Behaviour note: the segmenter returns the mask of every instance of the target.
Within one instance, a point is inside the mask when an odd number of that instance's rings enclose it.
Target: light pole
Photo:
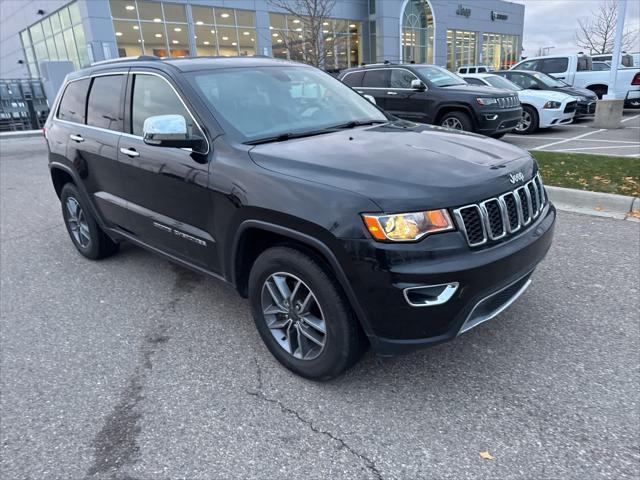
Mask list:
[[[617,18],[614,47],[612,55],[612,62],[609,77],[607,94],[603,96],[602,100],[597,102],[595,118],[592,126],[595,128],[606,128],[608,129],[621,128],[621,122],[624,106],[624,98],[618,98],[618,92],[616,92],[616,84],[618,68],[620,61],[621,47],[626,9],[626,0],[617,0]]]

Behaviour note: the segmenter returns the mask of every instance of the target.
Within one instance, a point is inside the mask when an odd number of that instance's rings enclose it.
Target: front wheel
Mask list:
[[[68,183],[62,188],[60,197],[64,222],[70,237],[77,250],[85,257],[95,260],[107,257],[118,251],[119,244],[111,240],[101,229],[85,204],[78,190],[73,183]]]
[[[539,127],[539,118],[536,109],[527,105],[523,105],[523,111],[521,120],[515,128],[514,132],[520,134],[530,134],[535,132]]]
[[[319,262],[301,251],[287,247],[273,247],[262,253],[254,263],[249,277],[249,296],[254,320],[261,337],[270,351],[279,362],[293,372],[310,379],[325,380],[336,377],[358,360],[367,345],[363,334],[338,284]]]
[[[472,132],[474,131],[472,122],[470,118],[466,113],[458,111],[447,112],[441,119],[440,122],[440,126],[455,130]]]

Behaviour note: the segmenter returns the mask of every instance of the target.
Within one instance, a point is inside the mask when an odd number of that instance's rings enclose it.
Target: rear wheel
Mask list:
[[[474,131],[472,122],[470,118],[466,113],[458,111],[447,112],[441,119],[440,122],[440,126],[451,129],[461,131],[467,131],[471,132]]]
[[[521,120],[515,128],[514,132],[520,134],[530,134],[535,132],[539,127],[539,119],[538,114],[535,108],[528,105],[524,105]]]
[[[118,243],[114,242],[101,230],[96,221],[84,203],[75,185],[71,183],[66,183],[62,189],[60,196],[63,216],[68,233],[74,245],[80,253],[86,257],[94,260],[107,257],[115,253],[119,247]]]
[[[366,340],[337,282],[314,258],[296,249],[285,247],[274,247],[262,253],[254,263],[249,277],[249,296],[255,323],[260,334],[267,347],[280,363],[292,371],[306,378],[324,380],[336,377],[358,360],[364,351]]]

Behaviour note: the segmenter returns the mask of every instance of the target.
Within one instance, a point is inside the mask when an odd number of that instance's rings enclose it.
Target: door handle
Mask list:
[[[69,138],[79,143],[84,142],[84,138],[80,135],[78,135],[70,134]]]
[[[387,95],[398,95],[398,93],[393,91],[389,91],[385,93],[387,93]]]
[[[120,148],[120,152],[130,157],[136,157],[140,156],[140,153],[135,150],[136,149]]]

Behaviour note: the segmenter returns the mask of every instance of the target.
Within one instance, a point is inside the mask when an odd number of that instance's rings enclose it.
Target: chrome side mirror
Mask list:
[[[375,99],[372,95],[366,94],[364,94],[363,97],[373,104],[375,105],[377,104]]]
[[[187,124],[185,119],[182,115],[172,114],[167,115],[159,115],[146,118],[143,125],[143,139],[146,144],[155,146],[185,148],[197,148],[202,144],[202,139],[198,137],[190,137],[188,133]]]
[[[419,79],[415,79],[411,81],[411,88],[414,90],[420,91],[424,91],[427,89],[425,84],[420,80]]]

